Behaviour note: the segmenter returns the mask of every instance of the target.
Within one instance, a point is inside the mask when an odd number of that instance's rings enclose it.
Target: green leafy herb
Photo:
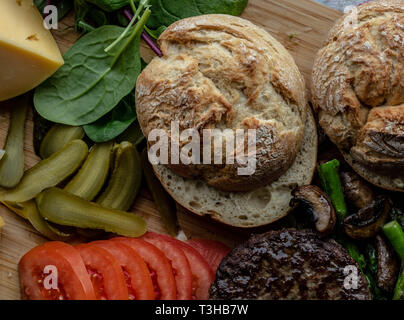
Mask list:
[[[84,126],[84,129],[88,137],[95,142],[105,142],[114,139],[125,131],[137,118],[135,106],[135,97],[134,92],[132,92],[127,96],[109,113],[94,123]]]
[[[149,0],[142,0],[140,1],[140,5],[138,9],[136,9],[134,5],[133,0],[130,0],[130,3],[133,7],[133,11],[134,9],[135,13],[132,19],[121,35],[109,46],[104,50],[107,52],[113,49],[127,34],[130,30],[145,6],[147,5],[148,1]]]
[[[128,141],[135,145],[139,144],[144,138],[143,134],[137,121],[136,122],[137,117],[135,103],[135,93],[133,90],[129,95],[122,99],[118,106],[109,113],[94,123],[84,126],[84,129],[88,137],[95,142],[103,142],[112,140],[118,137],[119,142]],[[139,58],[141,62],[141,70],[143,70],[148,64],[141,58],[139,53]]]
[[[76,31],[81,30],[86,32],[90,32],[92,27],[100,27],[109,24],[110,20],[106,13],[97,7],[88,3],[84,0],[74,0],[75,20],[75,27]]]
[[[134,89],[141,67],[139,52],[140,33],[151,12],[147,9],[132,31],[125,39],[123,44],[106,53],[104,49],[117,39],[123,31],[122,27],[112,26],[105,26],[87,34],[80,39],[76,43],[65,55],[65,64],[49,79],[37,88],[34,97],[35,108],[41,116],[53,122],[76,126],[93,123],[116,107],[120,101]]]
[[[158,29],[154,30],[148,29],[150,28],[145,27],[145,31],[153,38],[156,40],[160,37],[161,34],[165,31],[166,27],[167,26],[160,26]]]
[[[60,20],[68,14],[73,8],[73,2],[70,0],[61,0],[52,5],[57,6],[58,12],[58,19]],[[34,3],[38,9],[43,15],[44,11],[44,10],[47,4],[47,0],[34,0]]]
[[[248,4],[248,0],[170,0],[150,0],[152,14],[147,24],[150,27],[156,29],[163,25],[164,26],[168,26],[176,21],[184,18],[206,14],[218,13],[234,15],[236,16],[240,15]]]
[[[116,138],[116,142],[119,143],[126,141],[130,142],[131,143],[136,146],[138,146],[145,138],[141,129],[138,121],[136,119],[123,133]]]
[[[129,4],[129,0],[87,0],[88,2],[93,4],[97,6],[103,10],[108,12],[112,12],[117,10]]]

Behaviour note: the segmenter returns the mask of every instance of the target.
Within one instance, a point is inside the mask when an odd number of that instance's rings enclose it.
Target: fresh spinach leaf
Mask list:
[[[88,2],[93,4],[97,6],[103,10],[108,12],[112,12],[117,10],[129,4],[129,0],[87,0]]]
[[[114,139],[125,131],[137,118],[135,104],[135,95],[133,91],[120,102],[116,108],[115,108],[109,113],[94,123],[87,125],[83,127],[87,135],[92,141],[97,142],[104,142],[109,141]]]
[[[184,18],[206,14],[220,13],[234,15],[241,15],[248,3],[248,0],[173,0],[151,0],[150,2],[152,14],[146,26],[156,29],[163,25],[164,26],[168,26],[176,21]]]
[[[119,136],[127,137],[126,141],[132,142],[133,141],[141,142],[144,138],[141,130],[136,128],[136,125],[133,125],[137,118],[135,103],[135,91],[132,91],[129,95],[124,98],[112,111],[94,123],[84,126],[84,129],[88,137],[95,142],[104,142],[112,140]],[[139,56],[141,63],[141,70],[145,70],[147,63]],[[132,140],[127,140],[129,138]]]
[[[91,32],[90,27],[97,28],[111,23],[108,15],[103,11],[97,7],[92,5],[88,3],[84,0],[74,0],[75,18],[75,28],[77,32],[80,29],[86,32]]]
[[[140,40],[140,32],[138,32],[134,40],[124,48],[120,46],[115,47],[111,52],[107,53],[103,50],[112,43],[124,30],[119,26],[105,26],[87,34],[77,41],[73,47],[65,54],[65,64],[49,79],[37,88],[34,97],[34,105],[40,115],[50,121],[76,126],[93,123],[113,109],[127,95],[134,89],[136,81],[141,69],[139,46]],[[124,39],[125,45],[129,41]],[[130,39],[131,35],[125,38]]]
[[[135,120],[121,135],[116,138],[116,142],[119,143],[125,141],[127,141],[131,143],[136,146],[138,146],[145,138],[139,124],[138,120]]]
[[[73,8],[73,4],[72,0],[61,0],[52,5],[57,6],[58,12],[58,20],[60,20],[68,14]],[[47,1],[45,0],[34,0],[34,3],[40,12],[43,14]]]

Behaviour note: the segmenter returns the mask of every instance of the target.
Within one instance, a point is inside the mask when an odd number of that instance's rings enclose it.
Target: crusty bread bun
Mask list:
[[[277,181],[252,191],[246,192],[232,192],[218,191],[201,180],[184,178],[162,165],[154,166],[155,173],[164,187],[179,204],[192,212],[202,216],[209,216],[215,220],[232,226],[246,228],[256,227],[272,223],[287,215],[290,210],[291,191],[298,186],[307,185],[311,183],[316,168],[318,143],[316,123],[309,107],[308,116],[306,120],[303,143],[293,164]]]
[[[345,15],[333,28],[325,45],[319,52],[314,65],[312,93],[314,107],[319,117],[319,122],[328,136],[342,152],[345,158],[355,171],[373,184],[386,189],[404,192],[404,1],[394,0],[384,0],[363,4],[357,8],[357,16],[353,13]]]
[[[169,160],[169,168],[182,177],[202,180],[214,188],[226,191],[248,191],[270,184],[286,173],[294,162],[302,146],[307,109],[304,80],[291,56],[284,47],[264,30],[241,18],[225,15],[206,15],[181,20],[168,27],[158,40],[164,57],[154,59],[141,74],[137,80],[136,103],[139,122],[146,138],[153,129],[164,129],[170,137],[172,121],[178,121],[180,131],[192,128],[197,129],[201,137],[203,129],[256,129],[257,137],[256,153],[257,161],[255,173],[251,175],[238,175],[238,169],[243,166],[239,164],[224,164],[226,152],[222,152],[223,165],[203,164],[188,165],[174,164]],[[181,148],[188,141],[180,143]]]

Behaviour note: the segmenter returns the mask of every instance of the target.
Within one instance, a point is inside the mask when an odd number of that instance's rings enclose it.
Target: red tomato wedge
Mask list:
[[[121,266],[115,258],[105,249],[87,244],[80,244],[75,247],[79,252],[83,260],[88,273],[89,274],[93,285],[97,300],[129,300],[129,295],[124,275]]]
[[[152,280],[147,265],[139,255],[130,247],[117,241],[97,241],[89,243],[91,245],[101,247],[109,252],[118,262],[120,264],[124,274],[129,294],[129,300],[154,300],[154,289]]]
[[[142,237],[142,239],[154,245],[161,250],[170,261],[173,270],[176,283],[177,291],[177,300],[192,300],[192,274],[190,266],[187,258],[180,246],[175,243],[171,241],[166,241],[172,239],[168,236],[149,232]]]
[[[209,293],[210,287],[214,279],[214,274],[208,263],[198,251],[189,245],[183,242],[173,238],[167,237],[167,241],[175,242],[184,252],[189,262],[193,276],[193,300],[207,300],[209,297]]]
[[[129,238],[119,238],[121,237],[112,239],[114,241],[118,241],[129,246],[139,254],[148,266],[152,278],[155,291],[155,300],[175,300],[177,296],[176,284],[172,268],[169,260],[165,257],[164,253],[155,246],[141,239]]]
[[[220,263],[223,259],[231,250],[230,248],[223,244],[217,241],[210,240],[204,239],[192,239],[185,242],[191,246],[199,252],[205,259],[209,264],[213,272],[216,273],[218,267]]]
[[[92,284],[84,263],[79,253],[73,246],[60,242],[48,242],[31,250],[23,256],[19,263],[19,270],[21,286],[22,298],[32,300],[93,300],[96,298]]]

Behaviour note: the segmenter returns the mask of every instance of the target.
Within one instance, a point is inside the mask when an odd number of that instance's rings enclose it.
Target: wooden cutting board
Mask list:
[[[309,89],[311,70],[315,55],[336,19],[340,17],[341,13],[309,0],[250,0],[243,17],[264,28],[279,40],[292,54],[305,77]],[[17,265],[21,257],[30,249],[46,241],[25,221],[0,205],[0,215],[7,222],[0,237],[0,299],[19,299],[20,295],[18,279]],[[197,217],[184,209],[180,208],[179,219],[181,227],[188,237],[198,238],[207,238],[221,240],[229,245],[233,245],[246,238],[252,232],[260,232],[266,230],[241,230],[225,227],[206,218]],[[149,193],[144,186],[133,206],[133,211],[145,218],[148,223],[149,230],[161,233],[167,233],[161,221]],[[59,30],[65,31],[55,31],[54,35],[63,53],[74,43],[78,36],[70,27],[73,23],[73,14],[69,14],[59,25]],[[26,139],[25,146],[26,168],[30,168],[37,163],[38,159],[33,150],[32,136],[33,124],[31,115],[26,125]],[[7,108],[0,108],[0,149],[3,145],[7,134],[9,113]],[[143,44],[142,49],[142,54],[147,62],[155,55]]]

